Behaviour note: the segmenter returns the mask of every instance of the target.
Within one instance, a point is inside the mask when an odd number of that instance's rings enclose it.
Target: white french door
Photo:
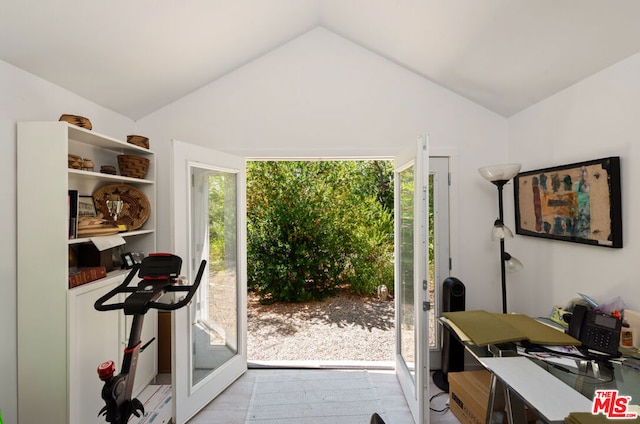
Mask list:
[[[247,369],[246,350],[247,315],[246,310],[246,244],[245,201],[245,159],[174,140],[172,156],[173,185],[172,190],[172,238],[174,253],[183,259],[182,275],[193,281],[201,261],[206,259],[207,267],[197,294],[190,305],[174,312],[172,323],[172,359],[173,423],[183,424],[244,373]]]
[[[436,370],[441,369],[442,355],[441,346],[442,326],[436,324],[437,317],[441,315],[442,283],[444,279],[450,276],[450,242],[449,219],[449,157],[429,157],[429,191],[430,195],[428,215],[430,216],[429,241],[431,258],[428,262],[429,288],[428,296],[431,303],[429,310],[429,369]]]
[[[429,423],[428,402],[429,375],[428,322],[428,272],[427,268],[428,256],[428,207],[429,203],[428,136],[421,136],[414,145],[401,153],[394,159],[395,175],[395,271],[396,333],[396,373],[415,422],[419,424]]]

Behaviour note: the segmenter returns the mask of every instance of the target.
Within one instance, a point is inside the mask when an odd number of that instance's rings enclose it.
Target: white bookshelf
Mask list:
[[[115,360],[119,371],[131,321],[119,311],[99,312],[93,308],[94,301],[123,281],[128,272],[120,269],[109,272],[107,277],[72,289],[68,288],[69,249],[92,241],[88,238],[68,239],[68,190],[77,190],[80,195],[90,195],[105,184],[126,184],[134,186],[147,197],[151,206],[150,216],[140,229],[119,234],[126,240],[125,251],[152,253],[156,249],[155,214],[155,159],[153,151],[63,122],[18,122],[17,143],[18,220],[17,225],[18,289],[18,411],[20,422],[30,423],[51,422],[79,424],[104,423],[104,417],[96,416],[104,404],[100,396],[101,384],[96,371],[99,364],[107,360]],[[100,165],[116,165],[118,154],[131,154],[150,158],[150,167],[144,179],[140,179],[99,173]],[[140,355],[134,392],[140,392],[157,374],[157,346],[154,342]],[[67,153],[92,158],[96,172],[67,168]],[[157,335],[157,313],[151,312],[145,316],[143,343]]]

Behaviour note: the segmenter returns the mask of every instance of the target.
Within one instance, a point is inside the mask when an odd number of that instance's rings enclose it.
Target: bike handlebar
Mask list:
[[[202,260],[197,273],[195,282],[189,286],[177,286],[173,285],[166,287],[166,292],[176,292],[187,291],[185,298],[176,303],[170,304],[162,303],[153,301],[149,303],[149,307],[155,309],[169,311],[179,309],[187,305],[191,300],[195,294],[199,286],[206,267],[206,261]]]
[[[169,276],[155,276],[142,275],[143,279],[135,286],[129,286],[137,271],[142,267],[139,263],[135,265],[122,283],[97,300],[94,305],[96,310],[101,311],[124,309],[126,315],[144,314],[150,309],[169,311],[181,308],[189,303],[195,294],[199,286],[206,267],[206,262],[204,259],[199,267],[195,282],[190,285],[175,285],[177,280],[170,275],[175,273],[171,272]],[[167,292],[187,292],[186,296],[181,300],[175,303],[163,303],[155,301]],[[131,293],[123,302],[105,304],[119,293]],[[171,264],[177,276],[181,262],[177,256],[168,255],[172,258],[177,258],[178,263]],[[154,261],[154,257],[150,256],[144,260]],[[143,267],[141,273],[147,268]]]

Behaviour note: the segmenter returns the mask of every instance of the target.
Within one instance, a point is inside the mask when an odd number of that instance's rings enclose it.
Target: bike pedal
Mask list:
[[[138,413],[139,410],[143,416],[144,414],[144,407],[142,403],[136,398],[135,398],[131,400],[133,414],[137,417],[138,417],[142,416]]]

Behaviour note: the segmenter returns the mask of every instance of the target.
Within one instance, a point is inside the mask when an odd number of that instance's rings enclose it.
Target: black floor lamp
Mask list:
[[[502,312],[507,313],[506,274],[507,271],[516,271],[523,268],[522,263],[517,259],[505,251],[505,238],[513,238],[513,234],[509,228],[504,225],[503,198],[503,189],[504,185],[517,175],[521,168],[521,164],[501,164],[499,165],[493,165],[480,168],[478,171],[484,178],[495,185],[498,190],[499,216],[495,222],[492,232],[492,240],[500,242],[500,250],[502,301]]]

